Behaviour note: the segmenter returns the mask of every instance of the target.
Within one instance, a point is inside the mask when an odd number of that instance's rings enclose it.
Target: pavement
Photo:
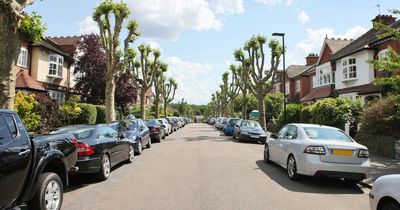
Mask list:
[[[99,209],[172,210],[259,210],[297,210],[301,209],[310,210],[316,209],[321,210],[364,210],[369,209],[368,198],[369,189],[360,185],[349,185],[339,180],[323,180],[307,177],[297,182],[290,181],[284,169],[274,164],[267,164],[263,162],[263,145],[254,143],[239,143],[223,135],[207,124],[190,124],[168,137],[159,144],[153,144],[151,149],[144,150],[142,156],[136,156],[133,164],[121,164],[114,168],[109,179],[103,182],[97,182],[89,176],[74,177],[71,181],[71,186],[64,195],[63,209]]]

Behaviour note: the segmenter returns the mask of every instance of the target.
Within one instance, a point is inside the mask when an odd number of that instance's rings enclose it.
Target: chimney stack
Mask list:
[[[311,53],[306,57],[306,64],[307,66],[315,64],[318,62],[319,56],[317,54]]]
[[[374,28],[376,24],[377,23],[381,23],[385,25],[389,25],[393,24],[396,20],[396,18],[391,15],[378,15],[372,20]]]

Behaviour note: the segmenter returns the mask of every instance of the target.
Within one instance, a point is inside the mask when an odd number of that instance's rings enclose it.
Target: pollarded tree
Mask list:
[[[167,108],[172,101],[174,100],[176,91],[178,86],[176,82],[173,78],[169,78],[168,83],[165,83],[165,78],[162,78],[162,81],[161,81],[163,85],[160,87],[162,87],[161,92],[163,100],[164,106],[164,116],[167,117]]]
[[[1,0],[0,3],[0,67],[0,108],[8,109],[12,110],[14,106],[16,75],[15,70],[15,66],[17,62],[20,51],[22,40],[36,41],[40,41],[44,34],[46,27],[41,24],[40,17],[34,13],[32,15],[28,15],[21,10],[34,3],[34,0]]]
[[[230,78],[231,80],[232,81],[228,82],[227,89],[227,102],[228,100],[227,112],[229,116],[232,116],[234,111],[233,112],[233,107],[234,101],[239,94],[239,89],[240,87],[236,79],[235,74],[237,74],[237,72],[235,70],[231,69],[232,75]],[[229,77],[229,72],[228,75]]]
[[[146,93],[153,85],[156,78],[157,71],[163,63],[159,59],[162,53],[157,49],[151,49],[150,45],[142,44],[137,47],[138,48],[140,56],[138,57],[133,49],[129,49],[128,52],[129,56],[128,61],[128,68],[130,69],[132,77],[137,81],[139,86],[140,92],[140,115],[142,119],[145,119],[146,108],[145,105]]]
[[[159,110],[160,100],[162,96],[162,89],[164,85],[165,81],[165,77],[164,74],[167,70],[168,68],[167,64],[163,63],[161,63],[159,67],[156,71],[154,86],[155,94],[154,104],[155,108],[155,118],[159,118]]]
[[[250,61],[249,59],[245,57],[243,49],[239,49],[234,52],[234,56],[236,60],[240,62],[240,66],[236,66],[232,64],[230,67],[231,71],[234,72],[233,77],[234,75],[237,84],[243,96],[242,113],[242,118],[244,119],[248,119],[247,109],[248,103],[248,98],[247,96],[249,92],[250,74]]]
[[[115,97],[116,81],[121,73],[125,71],[127,59],[122,59],[129,55],[128,54],[129,44],[133,42],[139,35],[138,31],[138,25],[135,20],[130,20],[127,26],[128,33],[124,41],[124,50],[121,52],[120,45],[120,36],[123,24],[130,14],[130,10],[124,2],[116,3],[112,0],[106,0],[97,6],[93,14],[93,18],[98,24],[100,31],[100,40],[106,54],[106,62],[107,66],[106,79],[105,104],[106,108],[106,122],[109,123],[115,120]]]
[[[266,129],[265,107],[265,103],[264,99],[267,93],[271,91],[273,86],[273,82],[276,76],[277,69],[279,65],[280,61],[280,57],[283,52],[283,48],[278,41],[274,40],[269,41],[268,46],[271,51],[270,67],[266,67],[265,62],[266,56],[264,50],[267,39],[265,36],[261,35],[253,36],[253,37],[245,43],[244,49],[247,53],[247,59],[244,60],[250,60],[250,71],[251,79],[249,84],[250,90],[257,98],[258,102],[258,109],[260,114],[259,121],[262,127]]]

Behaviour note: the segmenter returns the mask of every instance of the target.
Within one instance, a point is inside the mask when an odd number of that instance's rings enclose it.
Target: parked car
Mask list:
[[[309,124],[290,124],[283,127],[278,134],[272,134],[265,144],[264,153],[264,158],[265,162],[273,161],[285,168],[290,179],[295,180],[301,175],[321,177],[320,176],[328,177],[343,178],[349,182],[356,183],[366,178],[370,168],[369,153],[367,147],[359,144],[341,130],[336,128],[325,126]]]
[[[221,130],[223,126],[223,121],[227,118],[223,117],[219,117],[217,123],[216,121],[215,127],[219,130]]]
[[[237,139],[240,129],[240,125],[242,121],[243,120],[241,120],[237,121],[237,122],[234,126],[233,132],[232,137],[233,135],[233,139]]]
[[[78,174],[94,174],[100,180],[106,180],[110,177],[111,168],[117,164],[124,161],[132,163],[134,159],[134,149],[132,144],[117,133],[114,129],[107,125],[74,125],[60,128],[53,132],[53,134],[73,134],[78,141],[78,158],[77,165],[79,168]]]
[[[146,120],[145,122],[148,127],[150,131],[150,137],[152,142],[156,142],[160,143],[162,138],[163,140],[165,137],[165,130],[161,125],[158,120],[152,119],[150,120]]]
[[[228,122],[230,118],[224,118],[222,121],[221,125],[219,126],[219,130],[222,131],[224,131],[228,124]]]
[[[375,181],[369,195],[370,200],[370,204],[371,210],[400,210],[400,174],[393,175],[388,175],[380,177]]]
[[[216,120],[215,118],[209,118],[207,122],[209,125],[214,125]]]
[[[172,133],[172,125],[168,123],[170,122],[167,121],[167,119],[163,118],[159,119],[158,120],[161,125],[165,130],[165,131],[166,136],[170,136],[168,135]]]
[[[168,117],[166,118],[169,124],[171,124],[172,130],[172,132],[176,132],[178,129],[178,124],[177,122],[174,118]]]
[[[31,139],[21,120],[15,112],[4,110],[0,110],[0,209],[11,209],[25,203],[28,203],[28,208],[33,209],[60,209],[63,201],[63,192],[68,183],[68,173],[73,170],[78,170],[75,166],[77,158],[77,142],[73,135],[68,134],[56,135],[37,136]]]
[[[123,120],[115,122],[110,124],[111,127],[118,132],[120,136],[122,135],[133,144],[136,156],[137,155],[141,155],[143,148],[150,148],[151,146],[150,136],[150,132],[148,128],[145,124],[141,119],[134,119],[130,120]]]
[[[239,142],[241,141],[245,141],[260,142],[264,144],[266,140],[266,134],[264,130],[263,130],[261,126],[257,121],[249,120],[242,120],[238,128],[239,129],[238,131],[237,138]]]
[[[227,123],[227,124],[224,129],[223,131],[226,136],[229,136],[233,135],[234,127],[238,121],[242,120],[238,118],[230,118]]]

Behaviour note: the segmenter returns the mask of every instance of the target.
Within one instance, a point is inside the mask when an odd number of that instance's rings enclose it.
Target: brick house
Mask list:
[[[396,41],[391,37],[379,37],[383,32],[372,27],[371,29],[348,45],[334,54],[331,59],[332,64],[336,67],[335,84],[337,93],[339,97],[355,99],[358,98],[363,102],[369,101],[381,96],[381,90],[373,84],[374,80],[377,78],[386,76],[385,71],[379,71],[369,64],[367,60],[380,59],[388,54],[388,47],[393,48],[396,52],[400,52],[400,42]],[[387,15],[378,15],[372,20],[373,25],[377,22],[399,29],[400,27],[400,21],[396,21],[394,17]]]
[[[300,101],[304,103],[310,103],[320,99],[332,97],[334,96],[335,74],[335,65],[331,63],[331,56],[352,42],[352,40],[348,39],[340,39],[330,38],[326,37],[323,43],[318,60],[314,69],[306,72],[305,75],[308,75],[310,78],[310,82],[309,84],[312,88],[311,92],[304,96]]]

